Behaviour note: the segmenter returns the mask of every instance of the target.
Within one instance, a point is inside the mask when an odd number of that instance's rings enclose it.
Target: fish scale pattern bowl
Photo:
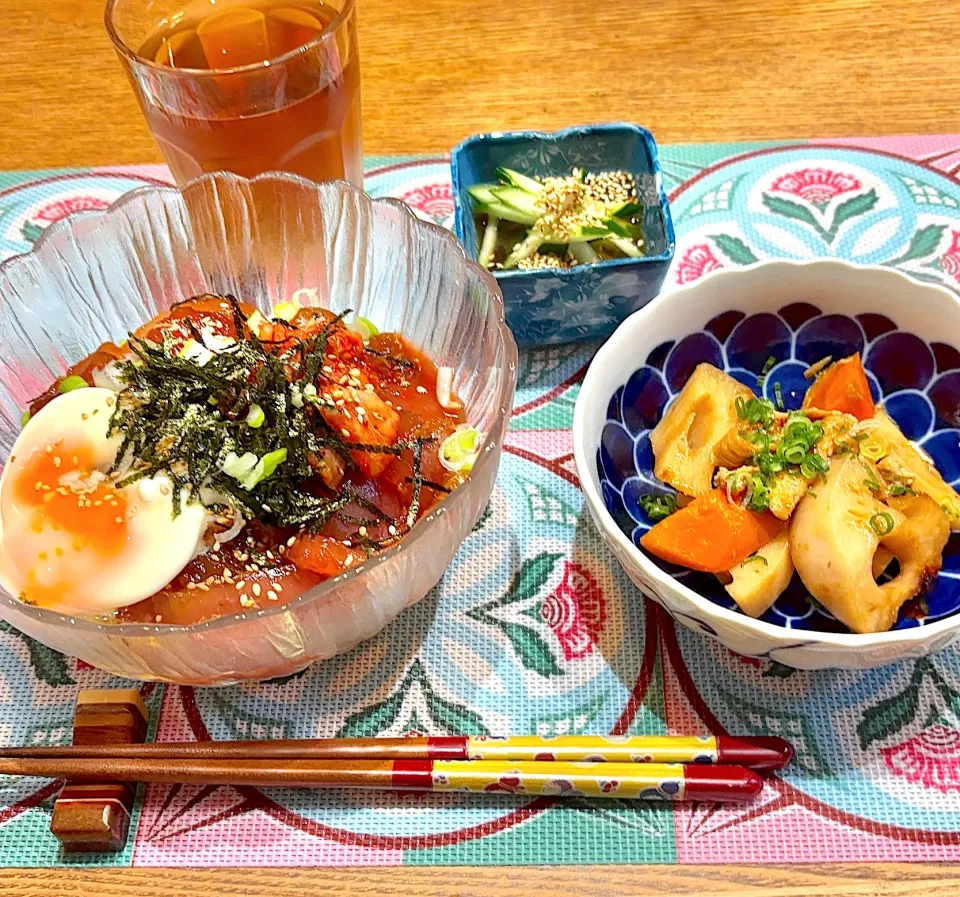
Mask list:
[[[26,605],[0,590],[0,617],[26,634],[51,647],[119,675],[196,685],[280,677],[347,650],[375,633],[434,586],[486,506],[492,491],[516,380],[517,349],[504,320],[501,294],[491,275],[469,260],[449,232],[418,220],[406,206],[394,200],[373,200],[343,181],[319,185],[294,176],[272,173],[251,180],[221,173],[203,176],[179,189],[148,187],[126,194],[107,211],[77,213],[49,227],[31,252],[0,265],[0,461],[6,461],[20,428],[22,410],[64,370],[108,340],[115,341],[175,303],[204,292],[235,295],[267,311],[301,287],[316,288],[324,306],[337,312],[352,309],[384,330],[400,332],[438,364],[454,368],[454,390],[464,403],[467,419],[485,434],[485,444],[469,480],[423,518],[398,545],[317,586],[287,605],[228,616],[188,626],[97,623]]]
[[[797,410],[809,384],[803,373],[818,360],[861,352],[874,399],[883,405],[910,439],[927,453],[947,482],[960,487],[960,302],[949,291],[917,283],[892,270],[859,268],[839,262],[792,263],[770,262],[739,271],[714,275],[665,297],[627,321],[597,357],[580,394],[575,425],[577,461],[594,518],[635,581],[683,622],[745,654],[764,655],[796,667],[869,666],[942,648],[960,631],[960,537],[954,533],[945,550],[943,570],[929,594],[904,606],[892,632],[866,636],[852,634],[808,594],[798,576],[759,621],[743,615],[715,577],[673,566],[642,551],[638,542],[652,524],[638,501],[643,493],[666,494],[674,491],[656,478],[649,435],[697,365],[705,361],[724,370],[759,395]]]

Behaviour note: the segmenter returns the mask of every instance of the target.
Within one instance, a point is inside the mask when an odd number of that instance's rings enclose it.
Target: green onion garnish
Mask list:
[[[898,497],[907,495],[916,496],[917,494],[913,489],[902,484],[896,483],[890,486],[890,495],[894,497]]]
[[[820,456],[812,452],[806,455],[800,465],[801,474],[809,479],[824,474],[829,471],[829,464]]]
[[[258,403],[253,403],[249,409],[245,419],[248,426],[255,429],[261,428],[265,421],[265,414],[262,407]]]
[[[65,394],[74,391],[78,389],[87,388],[89,385],[83,377],[76,375],[72,375],[62,379],[58,385],[58,393]]]
[[[895,527],[895,522],[893,516],[888,512],[882,512],[872,516],[869,521],[871,526],[878,535],[884,536],[892,532]]]
[[[735,408],[739,417],[750,424],[759,424],[765,428],[772,424],[774,413],[774,405],[768,400],[763,400],[753,397],[748,400],[739,395],[735,401]]]
[[[677,503],[674,495],[667,494],[663,495],[647,494],[640,494],[638,501],[640,506],[652,523],[657,523],[669,516],[677,510]]]
[[[781,384],[778,382],[774,382],[774,390],[776,406],[779,411],[784,411],[785,406],[782,393]]]
[[[868,474],[868,478],[863,481],[868,488],[875,493],[880,492],[881,488],[881,484],[876,477],[872,468],[866,464],[862,464]]]
[[[764,365],[760,375],[758,378],[758,390],[762,391],[769,373],[776,364],[776,358],[773,356],[769,356]]]
[[[27,422],[31,419],[31,414],[29,410],[25,410],[21,417],[21,427],[25,426]]]
[[[769,566],[768,560],[764,557],[758,554],[754,554],[747,558],[741,563],[741,567],[744,567],[748,564],[754,562],[762,562],[763,566]]]

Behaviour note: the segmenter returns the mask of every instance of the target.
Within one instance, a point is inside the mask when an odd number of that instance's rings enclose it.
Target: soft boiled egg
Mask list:
[[[146,478],[118,490],[108,473],[122,441],[122,435],[106,436],[117,398],[111,389],[80,388],[59,396],[29,420],[16,441],[0,482],[0,582],[9,592],[27,602],[73,615],[102,615],[146,599],[167,585],[196,555],[206,527],[206,511],[200,502],[190,502],[184,489],[180,514],[173,516],[173,482],[165,475]]]

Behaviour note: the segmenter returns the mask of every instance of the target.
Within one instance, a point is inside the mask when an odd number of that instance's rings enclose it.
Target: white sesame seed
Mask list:
[[[418,385],[416,389],[419,394],[427,394],[428,390],[423,386],[422,385]]]
[[[287,547],[293,547],[296,541],[296,537],[292,536],[286,542]]]
[[[259,596],[261,593],[261,587],[259,583],[254,583],[251,588],[255,596]]]
[[[235,587],[237,590],[241,590],[245,588],[246,584],[244,580],[240,580],[235,583]]]
[[[278,601],[278,596],[274,590],[268,590],[267,594],[267,598],[272,601]]]

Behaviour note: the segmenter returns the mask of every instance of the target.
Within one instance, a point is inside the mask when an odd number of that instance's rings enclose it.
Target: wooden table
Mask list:
[[[662,143],[793,137],[960,132],[960,106],[956,94],[960,56],[954,0],[620,0],[616,2],[547,0],[531,5],[470,0],[359,0],[366,151],[374,154],[445,151],[472,132],[519,127],[553,128],[584,122],[624,119],[648,125]],[[862,865],[811,867],[612,867],[517,869],[212,870],[201,873],[144,870],[10,871],[0,873],[0,897],[7,894],[187,895],[300,894],[507,895],[698,895],[874,897],[956,893],[960,885],[960,866]],[[0,65],[0,168],[11,169],[161,161],[101,26],[103,0],[0,0],[0,19],[4,27]]]

